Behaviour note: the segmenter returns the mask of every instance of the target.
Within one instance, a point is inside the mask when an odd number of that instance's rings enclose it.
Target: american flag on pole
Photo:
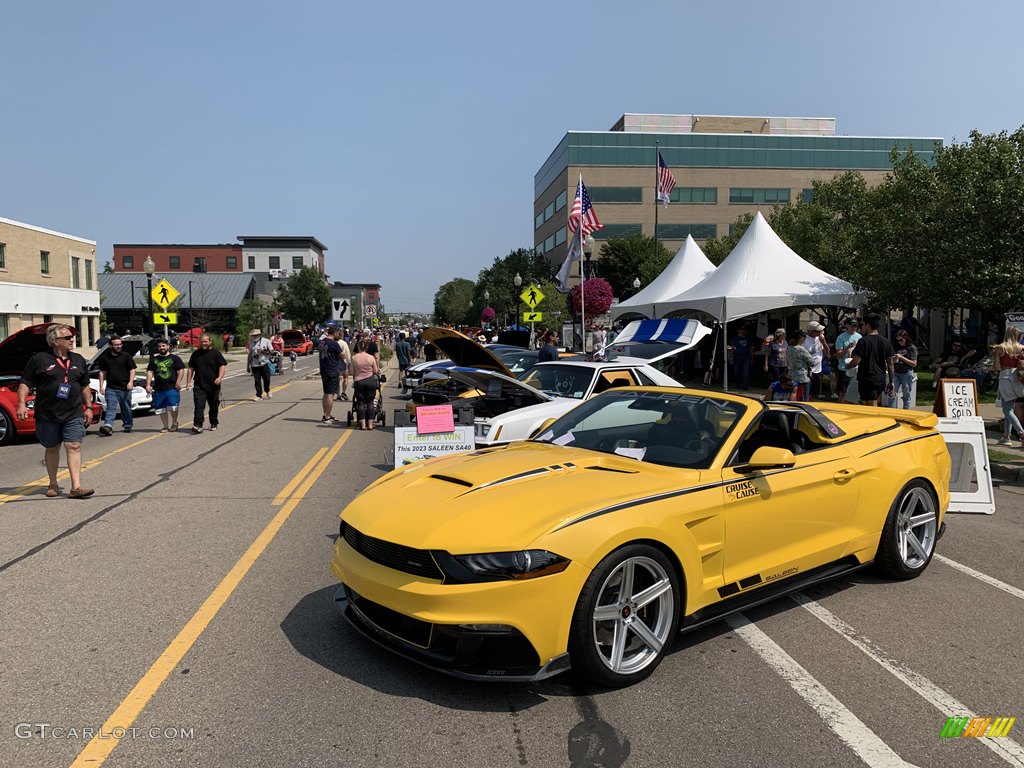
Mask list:
[[[580,175],[579,181],[572,209],[570,213],[567,226],[570,232],[576,232],[582,221],[582,238],[595,231],[602,229],[604,225],[600,223],[592,206],[589,195]]]
[[[670,198],[670,194],[676,185],[674,177],[669,168],[665,163],[659,150],[657,154],[658,164],[658,176],[657,199],[667,208]]]

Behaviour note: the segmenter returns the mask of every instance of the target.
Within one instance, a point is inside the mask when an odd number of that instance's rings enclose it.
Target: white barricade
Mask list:
[[[989,514],[995,514],[995,505],[991,469],[989,461],[983,417],[939,418],[937,428],[946,442],[951,459],[950,500],[949,511]]]

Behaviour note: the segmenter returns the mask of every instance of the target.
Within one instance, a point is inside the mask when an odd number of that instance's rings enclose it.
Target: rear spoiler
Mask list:
[[[922,428],[935,428],[938,423],[938,417],[932,412],[887,408],[849,404],[829,403],[824,404],[824,410],[831,410],[862,414],[868,414],[887,417],[899,422]],[[802,405],[797,402],[790,405]]]

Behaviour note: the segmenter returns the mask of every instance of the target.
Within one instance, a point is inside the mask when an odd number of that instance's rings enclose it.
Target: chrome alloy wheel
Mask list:
[[[643,669],[659,658],[662,650],[669,641],[674,624],[675,596],[671,579],[660,563],[647,557],[639,556],[626,559],[615,567],[601,586],[592,616],[592,637],[597,654],[609,670],[617,674],[631,674]]]
[[[935,502],[932,496],[925,488],[913,487],[904,496],[897,512],[896,523],[897,547],[900,558],[907,568],[916,570],[926,565],[936,544],[937,526],[937,512]]]

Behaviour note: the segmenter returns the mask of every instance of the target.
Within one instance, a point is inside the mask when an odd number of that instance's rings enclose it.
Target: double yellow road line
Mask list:
[[[329,448],[320,448],[274,499],[274,505],[284,502],[281,508],[192,617],[109,717],[97,735],[91,740],[71,764],[71,768],[98,768],[122,740],[116,736],[127,731],[167,677],[180,662],[231,595],[298,505],[334,459],[352,433],[348,430]]]

